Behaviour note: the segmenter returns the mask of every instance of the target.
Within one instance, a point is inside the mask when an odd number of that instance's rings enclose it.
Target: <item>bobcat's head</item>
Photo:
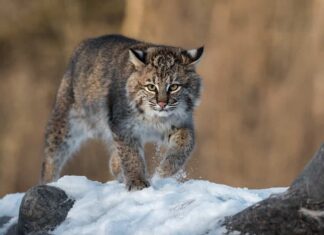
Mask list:
[[[129,50],[129,60],[134,69],[134,71],[128,80],[127,85],[128,96],[135,109],[142,114],[154,117],[158,117],[181,116],[189,114],[197,104],[200,96],[201,84],[201,79],[195,70],[195,66],[203,54],[203,47],[196,49],[188,50],[184,50],[180,48],[157,46],[154,46],[142,49],[136,48]]]

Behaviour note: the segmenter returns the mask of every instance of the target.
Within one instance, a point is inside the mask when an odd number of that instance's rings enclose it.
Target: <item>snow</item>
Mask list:
[[[151,182],[152,186],[140,191],[128,192],[123,184],[113,181],[102,183],[89,180],[85,177],[79,176],[64,176],[56,182],[49,184],[61,188],[72,198],[76,200],[74,206],[69,212],[65,220],[52,234],[63,235],[109,234],[116,235],[150,235],[154,234],[165,235],[173,235],[221,234],[226,230],[220,225],[225,216],[232,215],[253,204],[267,197],[271,194],[283,192],[286,188],[274,188],[258,190],[249,190],[245,188],[235,188],[200,180],[190,180],[180,184],[174,179],[165,179],[153,178]],[[0,216],[14,216],[10,223],[17,221],[18,210],[23,194],[11,194],[0,199]]]

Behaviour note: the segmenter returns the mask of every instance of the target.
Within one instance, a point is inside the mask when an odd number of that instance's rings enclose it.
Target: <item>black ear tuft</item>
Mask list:
[[[204,50],[204,48],[203,46],[196,49],[186,50],[183,54],[188,58],[184,59],[185,63],[185,64],[192,65],[197,64],[201,58],[203,54]]]
[[[130,59],[131,62],[136,66],[144,65],[146,62],[146,52],[142,50],[136,49],[129,49]]]
[[[203,54],[204,50],[204,46],[200,47],[197,49],[197,52],[195,60],[199,60]]]

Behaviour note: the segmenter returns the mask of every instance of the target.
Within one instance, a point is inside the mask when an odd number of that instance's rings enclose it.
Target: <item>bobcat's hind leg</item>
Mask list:
[[[84,125],[81,118],[71,117],[70,112],[62,113],[55,113],[55,109],[50,120],[46,129],[45,144],[45,157],[42,166],[41,179],[41,183],[46,183],[51,182],[57,180],[60,176],[61,171],[63,167],[66,162],[80,146],[82,142],[86,139],[86,135]]]
[[[50,118],[47,124],[45,134],[45,138],[44,159],[42,164],[41,175],[41,183],[47,183],[55,180],[59,178],[60,171],[62,167],[64,162],[63,160],[67,158],[68,152],[68,147],[67,140],[69,137],[70,130],[69,115],[70,110],[74,101],[71,74],[69,69],[64,76],[60,85],[57,95],[55,105]]]
[[[58,179],[65,160],[68,156],[68,147],[67,140],[69,137],[69,127],[67,114],[62,114],[55,113],[55,109],[50,120],[46,128],[45,141],[45,147],[44,151],[45,155],[42,166],[41,177],[41,183],[46,183],[54,181]]]

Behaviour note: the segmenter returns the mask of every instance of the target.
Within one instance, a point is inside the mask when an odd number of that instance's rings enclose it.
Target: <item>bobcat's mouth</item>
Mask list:
[[[153,108],[152,106],[153,110],[154,110],[158,112],[169,112],[170,111],[169,108],[170,108],[168,104],[166,106],[162,107],[158,106],[160,105],[155,105]]]
[[[167,117],[171,115],[176,108],[177,102],[172,103],[174,104],[168,103],[162,107],[157,103],[152,101],[150,101],[145,105],[140,106],[145,114],[145,115],[152,116],[163,117]],[[136,106],[139,107],[139,106],[140,105]]]
[[[163,107],[162,109],[162,107],[158,107],[157,110],[157,111],[161,112],[165,112],[169,111],[167,110],[168,108],[167,107]]]

